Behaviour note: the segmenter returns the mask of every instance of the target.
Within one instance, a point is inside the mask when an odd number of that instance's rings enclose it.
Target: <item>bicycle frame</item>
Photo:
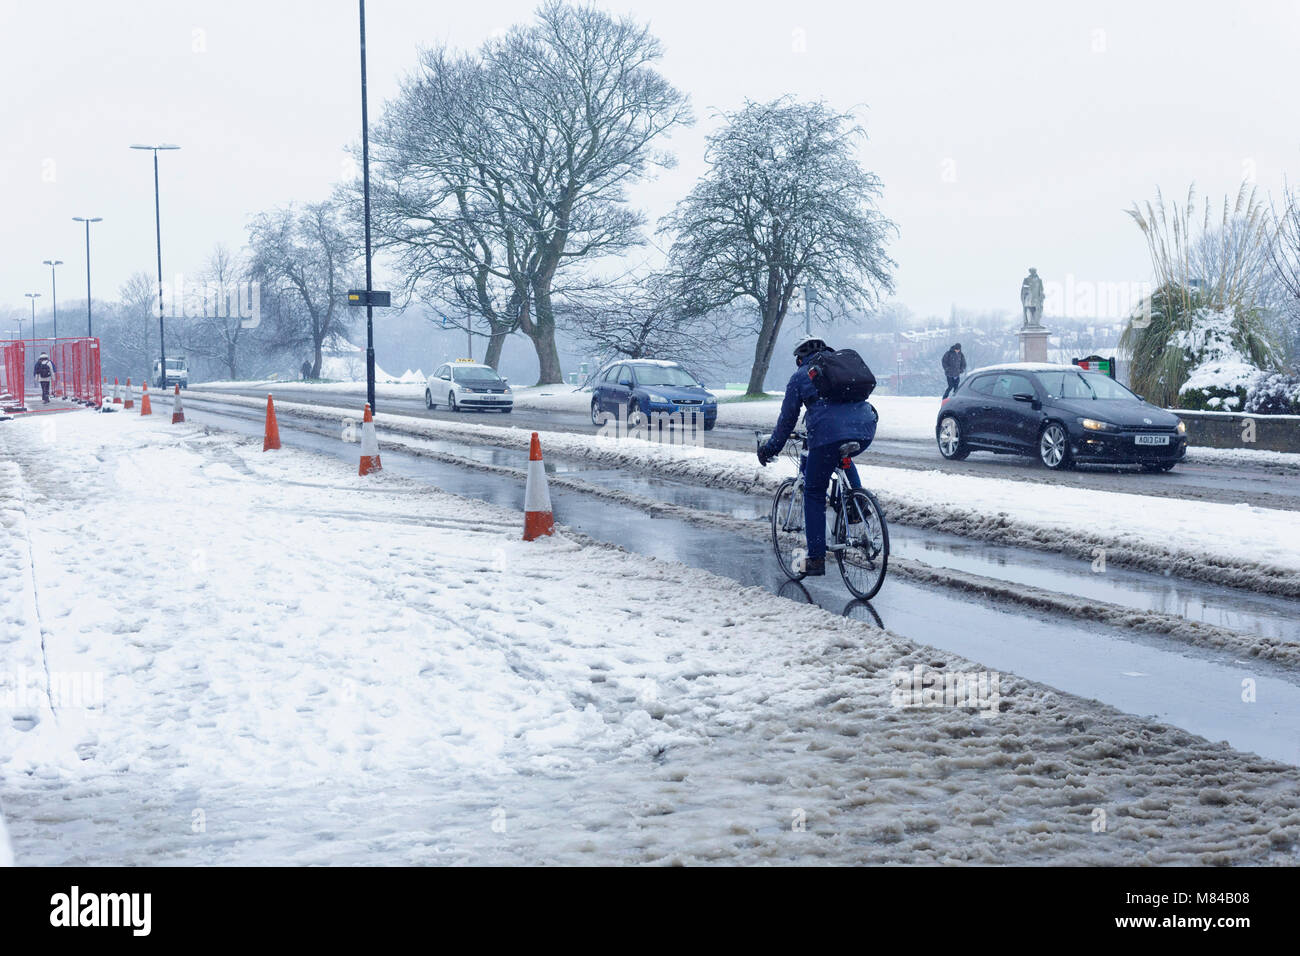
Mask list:
[[[847,469],[851,464],[851,457],[841,459],[832,475],[827,488],[827,513],[831,512],[831,502],[835,501],[839,503],[835,513],[841,520],[836,526],[848,528],[847,499],[852,490],[852,486],[847,477]],[[796,504],[802,510],[805,491],[805,475],[808,455],[806,437],[794,436],[792,440],[798,442],[801,448],[798,473],[788,509],[781,521],[783,528],[790,528],[790,519]],[[845,546],[844,541],[834,540],[827,543],[828,552],[843,550]]]

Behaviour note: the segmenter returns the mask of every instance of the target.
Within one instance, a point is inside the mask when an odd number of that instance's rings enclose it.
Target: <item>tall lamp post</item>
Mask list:
[[[52,298],[53,318],[53,331],[52,338],[57,341],[57,298],[56,267],[63,264],[63,260],[53,259],[45,259],[42,263],[51,267]]]
[[[91,306],[91,280],[90,257],[90,224],[103,221],[101,217],[73,217],[74,221],[85,223],[86,269],[87,291],[86,309],[87,313],[87,337],[93,337]]]
[[[159,182],[158,154],[159,150],[179,150],[179,146],[172,144],[143,145],[134,144],[129,148],[141,150],[152,150],[153,158],[155,189],[155,217],[157,252],[160,344],[160,368],[164,385],[166,376],[166,363],[164,329],[163,279],[161,257]]]
[[[367,371],[367,394],[371,412],[375,414],[375,361],[373,331],[373,309],[371,298],[373,289],[372,276],[370,205],[368,154],[368,126],[365,21],[365,0],[359,0],[361,96],[362,126],[364,231],[365,243],[367,337],[366,361]]]
[[[24,294],[31,300],[31,319],[33,330],[33,335],[35,338],[35,300],[42,294],[29,292]],[[19,319],[19,338],[22,339],[21,319]]]

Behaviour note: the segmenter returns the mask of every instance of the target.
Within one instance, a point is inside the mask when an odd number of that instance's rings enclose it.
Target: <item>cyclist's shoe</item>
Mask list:
[[[855,502],[847,509],[848,513],[848,520],[850,525],[860,525],[864,519],[861,509]]]
[[[806,557],[803,572],[805,576],[825,576],[825,559],[821,558],[815,559]]]

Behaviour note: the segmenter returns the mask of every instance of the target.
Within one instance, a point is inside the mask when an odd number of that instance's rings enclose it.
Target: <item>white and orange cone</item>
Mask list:
[[[130,409],[135,407],[132,387],[130,378],[126,379],[125,392],[125,396],[123,404],[123,409]]]
[[[359,472],[362,476],[382,470],[376,432],[370,407],[367,402],[364,407],[361,442],[361,450]]]
[[[531,439],[530,456],[525,493],[525,524],[523,538],[527,542],[539,537],[552,535],[554,530],[554,520],[538,433],[534,432]]]
[[[173,424],[185,422],[185,417],[179,384],[174,384],[174,391],[173,408],[171,421]]]
[[[281,449],[281,443],[278,428],[278,422],[275,413],[272,394],[268,394],[266,414],[263,451]]]
[[[140,414],[143,416],[152,414],[151,404],[147,381],[142,384],[142,392],[141,409]]]

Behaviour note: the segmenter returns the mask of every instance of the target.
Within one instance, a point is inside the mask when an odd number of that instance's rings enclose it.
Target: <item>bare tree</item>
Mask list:
[[[1300,364],[1300,189],[1285,189],[1280,213],[1275,207],[1273,211],[1275,230],[1268,248],[1269,259],[1279,294],[1282,327],[1280,331],[1293,365]]]
[[[272,346],[284,348],[309,347],[312,351],[312,377],[320,377],[323,344],[334,338],[346,338],[349,322],[346,302],[347,276],[356,259],[355,247],[344,230],[336,208],[328,203],[315,203],[298,209],[292,205],[256,216],[250,227],[250,274],[261,286],[264,307],[268,306],[276,328],[270,339]]]
[[[590,344],[601,363],[616,358],[658,358],[678,361],[696,370],[713,366],[718,360],[719,341],[714,323],[683,308],[671,295],[662,277],[652,276],[640,282],[616,285],[587,292],[571,292],[556,304],[557,314],[566,328],[578,338]]]
[[[115,307],[100,316],[95,326],[102,343],[101,360],[105,369],[112,368],[123,378],[130,376],[138,381],[147,380],[152,364],[158,357],[151,343],[152,330],[157,324],[158,290],[156,279],[143,271],[137,271],[129,276],[119,290],[119,300]]]
[[[256,324],[248,321],[243,309],[244,287],[248,280],[248,262],[219,243],[214,248],[193,286],[187,288],[185,308],[187,321],[178,332],[185,350],[220,363],[231,380],[238,380],[244,356],[256,333]]]
[[[555,300],[566,272],[595,259],[618,253],[643,241],[643,215],[627,207],[625,188],[672,160],[651,147],[668,130],[691,119],[685,97],[653,70],[662,48],[648,30],[628,17],[616,18],[592,6],[572,6],[552,0],[538,10],[535,22],[486,43],[476,55],[458,58],[438,50],[427,54],[376,134],[378,221],[384,242],[406,248],[406,264],[444,298],[458,304],[467,319],[482,318],[497,343],[516,328],[530,338],[538,355],[540,383],[560,383],[562,374],[555,338]]]
[[[514,211],[505,174],[498,168],[483,111],[487,97],[485,64],[477,57],[454,57],[443,49],[425,52],[420,70],[404,84],[401,95],[390,104],[373,138],[372,221],[378,247],[393,252],[408,295],[451,306],[439,316],[467,330],[486,329],[486,364],[497,367],[506,337],[517,330],[537,261],[535,237]]]
[[[726,116],[727,126],[710,137],[707,156],[711,169],[660,227],[675,236],[670,252],[671,270],[678,297],[696,312],[708,312],[744,299],[754,304],[753,329],[758,335],[747,393],[760,395],[777,339],[797,288],[811,286],[816,292],[814,309],[826,320],[875,305],[881,293],[891,291],[893,262],[884,245],[897,228],[874,208],[882,189],[879,178],[863,169],[854,155],[854,144],[866,136],[851,114],[837,113],[821,102],[799,103],[787,97],[766,103],[748,102],[742,110]]]

